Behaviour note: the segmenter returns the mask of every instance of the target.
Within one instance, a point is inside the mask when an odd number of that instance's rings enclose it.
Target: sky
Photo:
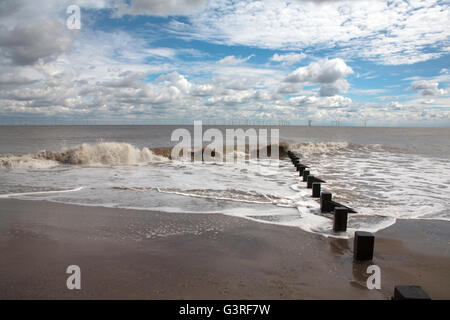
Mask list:
[[[0,0],[0,124],[188,124],[200,119],[205,124],[279,124],[306,125],[309,119],[314,125],[418,126],[450,127],[450,1],[407,0],[291,0],[235,1],[219,0]],[[73,11],[67,9],[73,4],[80,8],[80,29],[73,29]]]

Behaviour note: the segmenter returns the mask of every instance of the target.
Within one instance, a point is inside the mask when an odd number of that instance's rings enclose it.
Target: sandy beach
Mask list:
[[[352,257],[352,240],[338,240],[304,232],[297,228],[272,225],[224,215],[170,213],[61,204],[44,201],[28,201],[1,199],[0,207],[0,299],[390,299],[394,285],[413,284],[422,286],[433,299],[450,299],[450,258],[449,245],[450,223],[444,221],[400,220],[392,227],[376,233],[374,261],[370,263],[354,263]],[[365,269],[372,263],[381,267],[381,290],[367,290]],[[73,264],[80,266],[82,290],[67,290],[66,285],[66,267]]]

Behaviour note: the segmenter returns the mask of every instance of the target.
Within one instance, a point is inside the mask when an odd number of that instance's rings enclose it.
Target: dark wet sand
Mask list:
[[[0,299],[240,299],[389,299],[395,284],[420,284],[433,299],[450,299],[450,223],[441,221],[399,221],[392,227],[376,234],[375,257],[372,263],[354,264],[352,258],[353,241],[330,239],[304,232],[297,228],[277,226],[216,214],[181,214],[56,204],[44,201],[27,201],[0,199]],[[67,290],[65,269],[72,264],[80,265],[82,274],[82,290]],[[381,267],[382,290],[368,290],[365,285],[368,275],[364,273],[368,265],[374,263]]]

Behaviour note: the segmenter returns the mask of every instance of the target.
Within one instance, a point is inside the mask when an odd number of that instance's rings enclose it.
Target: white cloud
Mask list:
[[[325,59],[318,62],[312,62],[307,66],[299,68],[289,74],[285,81],[295,83],[299,82],[318,83],[331,83],[348,75],[353,73],[353,70],[345,62],[345,61],[339,58],[329,60]]]
[[[159,48],[152,48],[144,49],[143,51],[148,54],[151,55],[160,57],[173,59],[176,56],[177,52],[175,49],[171,48],[157,47]]]
[[[192,86],[192,84],[182,75],[175,71],[174,72],[164,75],[161,76],[156,79],[156,83],[157,82],[163,83],[166,86],[173,86],[177,88],[182,92],[185,93],[189,93]]]
[[[271,61],[280,62],[283,64],[281,65],[291,65],[305,58],[307,55],[303,53],[291,53],[280,55],[276,53],[270,58]]]
[[[285,94],[292,94],[299,93],[302,91],[303,87],[304,86],[300,83],[282,83],[279,87],[277,91],[278,93]]]
[[[343,108],[350,107],[353,102],[351,98],[335,95],[336,96],[328,97],[304,96],[293,97],[288,100],[289,104],[295,106],[313,106],[317,108]]]
[[[331,83],[324,83],[321,87],[319,91],[320,95],[323,96],[333,96],[338,94],[339,93],[346,92],[350,86],[348,82],[344,79],[339,79]]]
[[[330,96],[337,95],[338,93],[347,91],[349,87],[349,83],[344,78],[348,75],[353,73],[353,71],[341,58],[336,58],[331,60],[325,59],[318,62],[313,62],[306,66],[298,68],[287,76],[284,81],[288,83],[299,84],[299,83],[308,84],[316,84],[318,83],[322,84],[319,92],[321,96]],[[285,86],[280,87],[279,92],[283,93],[292,93],[300,87],[296,86]]]
[[[347,56],[357,56],[384,64],[410,64],[436,58],[448,53],[450,30],[447,26],[449,17],[449,2],[427,0],[419,1],[403,1],[399,0],[385,1],[321,1],[320,7],[313,1],[286,2],[277,0],[256,1],[233,1],[211,0],[204,10],[190,17],[191,25],[170,25],[172,31],[184,37],[200,39],[231,45],[241,45],[273,49],[303,50],[307,48],[339,48],[340,53]]]
[[[403,107],[403,105],[397,101],[392,101],[387,105],[390,109],[397,110],[401,110]]]
[[[235,56],[231,55],[229,56],[227,56],[217,62],[220,65],[234,65],[242,63],[247,61],[253,57],[255,55],[250,55],[250,56],[243,58],[236,58]]]
[[[423,119],[440,119],[441,123],[448,123],[450,100],[443,93],[450,82],[450,77],[445,69],[435,78],[410,78],[412,88],[420,93],[414,100],[407,101],[401,96],[401,105],[396,102],[397,97],[386,97],[386,103],[359,103],[341,95],[350,85],[344,78],[354,71],[342,58],[318,60],[287,73],[286,69],[302,59],[303,53],[274,54],[268,64],[244,63],[252,57],[227,56],[220,63],[211,59],[181,59],[182,54],[202,55],[192,49],[178,49],[156,46],[139,34],[116,31],[89,30],[87,22],[82,32],[71,34],[62,29],[65,16],[57,18],[69,1],[50,1],[37,1],[42,11],[33,11],[31,2],[0,1],[0,26],[7,31],[0,35],[3,45],[0,50],[0,117],[15,115],[52,116],[85,119],[165,119],[169,118],[188,119],[199,118],[226,119],[244,117],[251,119],[311,119],[324,122],[337,120],[359,121],[363,119],[391,122],[400,121],[419,121]],[[291,47],[294,34],[277,34],[285,32],[296,4],[292,4],[293,8],[268,13],[269,20],[281,16],[287,19],[276,22],[264,21],[259,29],[253,26],[254,38],[245,34],[246,28],[239,34],[232,34],[226,39],[218,33],[219,41],[230,43],[239,39],[246,43],[262,41],[259,37],[265,34],[265,41],[283,47],[283,41]],[[303,3],[313,16],[324,14],[323,23],[317,26],[322,33],[328,22],[333,29],[334,20],[330,10],[335,4],[330,2],[322,2],[320,12],[311,12],[314,2]],[[311,29],[296,34],[295,39],[313,44],[328,43],[330,36],[345,37],[332,30],[316,39],[308,34],[317,32]],[[255,11],[255,22],[260,18],[258,11],[267,6],[280,7],[275,2],[268,2],[241,3],[241,11],[248,9]],[[73,1],[89,8],[114,8],[114,1]],[[37,21],[48,21],[47,34],[36,34],[32,28],[38,29]],[[339,8],[342,15],[356,15],[357,6],[349,5],[347,9]],[[421,52],[407,51],[406,56],[424,58]],[[379,55],[394,61],[396,56],[380,51]],[[356,46],[362,55],[371,50],[371,39],[367,49]],[[394,43],[386,44],[383,50],[400,48]],[[206,26],[201,36],[207,35],[215,26]],[[303,47],[298,47],[294,52],[309,52]],[[297,22],[292,23],[292,32],[297,32]],[[415,46],[416,37],[407,46]],[[357,23],[366,28],[363,19]],[[269,28],[266,23],[276,23]],[[405,45],[400,38],[399,46]],[[363,8],[369,4],[361,2]],[[285,68],[276,63],[285,64]]]
[[[438,88],[439,84],[438,82],[432,81],[420,80],[418,81],[414,81],[411,86],[412,89],[418,91],[420,95],[425,96],[433,96],[442,95],[446,94],[446,90]]]
[[[193,90],[192,93],[193,96],[197,96],[201,97],[212,96],[214,93],[215,87],[209,84],[202,84],[200,85],[196,85]]]

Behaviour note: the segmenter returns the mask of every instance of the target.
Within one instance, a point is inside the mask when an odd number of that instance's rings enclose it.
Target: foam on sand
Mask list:
[[[78,188],[62,190],[52,190],[46,191],[28,192],[16,193],[4,194],[0,194],[0,198],[14,198],[24,196],[42,195],[61,194],[61,193],[76,192],[81,190],[85,187],[78,187]]]

